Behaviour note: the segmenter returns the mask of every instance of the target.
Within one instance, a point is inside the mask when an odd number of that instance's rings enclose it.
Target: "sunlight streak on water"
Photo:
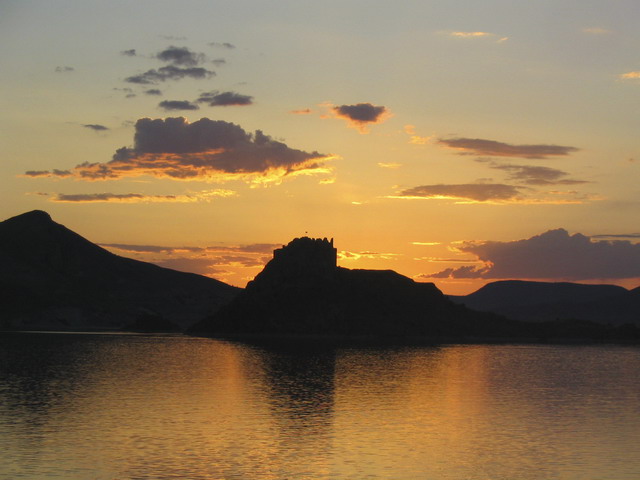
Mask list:
[[[258,347],[187,337],[98,335],[16,334],[0,338],[0,479],[172,479],[469,479],[473,480],[520,479],[639,479],[640,468],[640,349],[630,347],[602,346],[448,346],[437,348],[337,349],[333,348],[293,349]]]

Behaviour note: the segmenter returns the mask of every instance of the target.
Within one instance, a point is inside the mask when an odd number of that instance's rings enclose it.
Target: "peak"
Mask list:
[[[18,221],[41,222],[51,222],[53,221],[51,217],[47,212],[40,210],[32,210],[34,211],[27,212],[8,219],[8,221]]]

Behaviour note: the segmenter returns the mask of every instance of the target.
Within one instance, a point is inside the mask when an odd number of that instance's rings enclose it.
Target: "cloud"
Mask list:
[[[137,55],[136,50],[134,49],[129,49],[127,50],[121,51],[120,54],[124,56],[128,56],[132,57]]]
[[[515,145],[491,140],[466,138],[453,138],[451,139],[439,139],[438,143],[452,149],[458,150],[460,155],[490,156],[507,157],[514,157],[530,159],[545,159],[555,156],[566,156],[574,152],[579,151],[577,147],[541,144],[527,145]]]
[[[311,109],[307,108],[306,109],[292,110],[289,113],[297,115],[308,115],[314,112]]]
[[[208,246],[204,247],[196,246],[169,246],[147,245],[123,244],[99,244],[102,246],[129,252],[150,253],[182,254],[186,252],[196,253],[200,253],[204,252],[209,253],[221,253],[231,252],[253,254],[272,254],[272,251],[282,246],[281,244],[261,243],[255,244]]]
[[[387,163],[383,162],[378,162],[377,165],[381,168],[392,169],[396,169],[401,167],[402,165],[403,164],[392,162]]]
[[[334,106],[330,109],[335,116],[346,120],[352,128],[356,128],[362,133],[368,133],[367,125],[381,123],[391,116],[390,110],[383,106],[376,106],[370,103],[360,103],[353,105],[346,105]]]
[[[151,262],[164,268],[167,268],[184,272],[194,273],[208,276],[224,272],[217,268],[218,263],[213,259],[207,258],[181,258],[173,258]]]
[[[200,103],[206,103],[210,106],[238,106],[251,105],[253,102],[253,96],[244,95],[231,91],[219,93],[218,91],[203,92],[196,101]]]
[[[162,95],[162,91],[158,89],[149,89],[144,92],[144,93],[148,95],[158,96]]]
[[[279,183],[284,178],[304,174],[330,173],[323,162],[334,157],[329,155],[290,148],[284,143],[276,141],[259,130],[252,134],[232,123],[204,118],[191,123],[184,117],[170,117],[162,119],[141,118],[135,124],[134,144],[132,148],[122,147],[115,152],[111,161],[104,163],[82,163],[70,171],[71,175],[79,180],[113,180],[127,177],[148,176],[178,180],[223,181],[238,179],[254,183]],[[68,171],[62,171],[65,175],[56,175],[55,171],[25,172],[28,177],[45,176],[70,176]]]
[[[489,168],[506,171],[509,175],[507,179],[529,185],[573,185],[590,183],[586,181],[562,178],[569,174],[557,169],[541,166],[502,164],[495,162],[489,162]],[[484,163],[486,160],[482,160]]]
[[[516,199],[520,193],[519,191],[520,187],[502,184],[438,184],[436,185],[427,185],[419,186],[404,190],[390,198],[404,198],[445,199],[479,202],[496,201],[506,201]]]
[[[109,130],[109,128],[103,125],[97,124],[83,124],[82,126],[89,129],[96,131],[105,131]]]
[[[576,281],[581,280],[634,278],[640,277],[640,244],[627,241],[594,241],[588,237],[579,233],[571,235],[564,229],[554,229],[528,239],[508,242],[490,241],[479,242],[475,241],[463,243],[457,247],[458,251],[473,254],[485,264],[481,268],[469,266],[446,270],[430,275],[435,278],[534,279],[556,279]]]
[[[611,33],[611,31],[604,28],[598,27],[590,27],[586,28],[583,28],[581,32],[594,35],[602,35]]]
[[[212,190],[191,194],[169,195],[152,195],[133,193],[122,194],[106,193],[74,194],[56,194],[50,198],[50,201],[58,203],[168,203],[191,203],[210,199],[216,197],[225,197],[234,196],[235,192],[228,190]]]
[[[72,177],[73,173],[69,170],[65,170],[53,169],[54,170],[35,171],[31,170],[24,173],[24,176],[33,178],[38,177],[57,177],[59,178]]]
[[[55,68],[55,72],[58,73],[67,73],[75,71],[76,70],[72,67],[68,66],[58,66]]]
[[[452,31],[447,33],[448,35],[459,38],[470,39],[487,38],[496,39],[496,43],[501,43],[507,41],[510,37],[502,36],[498,36],[497,34],[481,31]]]
[[[415,126],[409,124],[405,125],[403,129],[406,134],[410,136],[410,140],[409,143],[419,145],[425,145],[431,141],[434,137],[426,137],[418,136],[415,131]]]
[[[204,54],[190,51],[187,47],[179,47],[171,46],[155,55],[160,60],[175,65],[192,67],[199,64],[205,60]]]
[[[221,43],[217,42],[210,42],[208,45],[212,46],[217,47],[228,49],[233,49],[237,48],[233,44],[226,42]]]
[[[602,239],[626,239],[631,240],[640,239],[640,233],[627,233],[625,234],[605,234],[593,235],[589,238],[595,239],[593,238]]]
[[[101,246],[121,255],[130,255],[136,258],[165,267],[190,272],[212,276],[220,277],[220,274],[234,274],[246,279],[247,273],[252,278],[260,267],[264,266],[271,258],[273,250],[282,245],[265,243],[238,245],[196,246],[176,246],[117,244],[101,244]],[[224,271],[218,268],[225,267]]]
[[[215,72],[201,67],[191,67],[183,68],[173,65],[169,65],[156,69],[151,69],[143,73],[125,78],[125,82],[144,85],[148,85],[155,84],[169,80],[178,80],[183,78],[204,79],[215,76]]]
[[[620,75],[619,77],[622,79],[626,80],[631,79],[640,79],[640,71],[631,71]]]
[[[167,111],[184,110],[197,110],[200,108],[196,105],[186,100],[182,101],[176,100],[166,100],[161,102],[157,105],[161,108]]]

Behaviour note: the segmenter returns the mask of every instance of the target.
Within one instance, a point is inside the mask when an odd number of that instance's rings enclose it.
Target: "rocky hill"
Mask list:
[[[448,337],[479,336],[490,337],[494,336],[517,335],[521,324],[508,321],[496,315],[476,312],[451,302],[431,283],[418,283],[393,271],[352,270],[336,266],[336,251],[332,240],[303,237],[296,239],[274,252],[274,257],[240,295],[212,316],[195,325],[190,332],[199,334],[218,335],[318,335],[420,337],[441,338]]]
[[[0,222],[0,328],[9,329],[83,330],[111,330],[128,329],[151,330],[183,330],[202,318],[211,314],[234,297],[240,290],[211,278],[176,271],[112,254],[52,220],[45,211],[33,211]]]

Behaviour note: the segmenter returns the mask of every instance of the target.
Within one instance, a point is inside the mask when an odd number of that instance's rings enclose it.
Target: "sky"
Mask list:
[[[359,1],[171,1],[1,0],[0,5],[0,183],[2,220],[35,209],[49,211],[53,219],[114,253],[212,277],[241,287],[254,277],[278,247],[299,236],[334,238],[341,267],[391,269],[422,282],[433,282],[446,294],[467,294],[492,281],[510,279],[619,284],[631,289],[640,285],[640,143],[638,134],[640,98],[640,4],[635,0]]]

